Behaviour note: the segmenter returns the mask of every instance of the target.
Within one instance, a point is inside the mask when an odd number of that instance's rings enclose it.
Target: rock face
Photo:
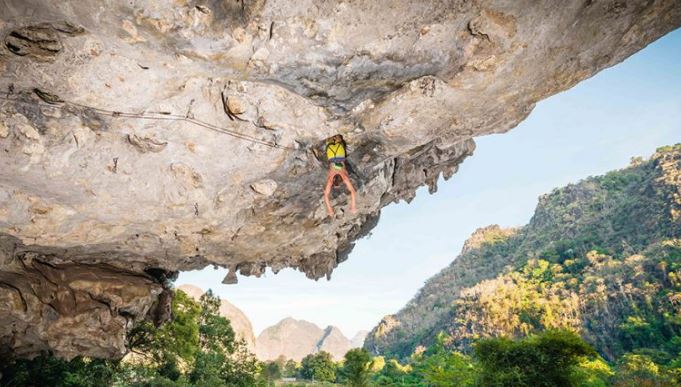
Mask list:
[[[360,331],[359,331],[351,338],[351,342],[352,348],[359,348],[363,347],[364,342],[366,338],[370,331],[362,330]]]
[[[238,308],[225,299],[221,299],[221,305],[218,313],[229,320],[238,340],[239,339],[244,340],[246,346],[250,352],[255,352],[255,344],[256,342],[251,322],[245,314]],[[200,288],[196,286],[188,284],[183,284],[178,287],[178,289],[183,291],[195,300],[199,300],[204,291]]]
[[[342,334],[342,332],[337,328],[333,326],[328,326],[324,331],[323,335],[319,340],[317,344],[317,351],[324,351],[330,353],[334,359],[341,360],[346,352],[353,348],[352,342]]]
[[[68,359],[83,353],[99,357],[122,357],[126,352],[126,332],[137,322],[148,317],[159,321],[168,315],[170,298],[161,295],[167,295],[162,286],[148,276],[101,264],[48,262],[40,255],[33,252],[14,238],[0,234],[0,259],[3,269],[0,273],[0,315],[2,319],[0,326],[0,355],[9,355],[8,350],[20,356],[30,356],[42,351],[53,350],[54,354]]]
[[[339,329],[333,326],[329,326],[323,330],[316,325],[307,321],[290,318],[286,318],[275,325],[267,328],[258,336],[256,343],[256,356],[263,361],[276,359],[281,356],[298,361],[307,355],[323,351],[330,353],[334,359],[338,360],[342,359],[346,352],[354,347],[350,340],[345,337]]]
[[[272,326],[267,328],[257,337],[256,346],[256,355],[259,360],[273,360],[282,355],[289,359],[300,360],[309,353],[313,353],[319,339],[323,334],[322,329],[312,323],[302,320],[296,320],[292,318],[287,318]]]
[[[478,0],[317,2],[280,0],[241,2],[209,0],[141,0],[136,2],[5,0],[0,9],[0,198],[0,232],[18,239],[45,264],[99,265],[140,274],[146,269],[189,270],[212,264],[231,268],[225,282],[236,282],[236,273],[259,276],[267,269],[297,268],[315,280],[328,275],[352,250],[353,242],[377,224],[381,207],[398,200],[410,200],[419,186],[428,185],[432,193],[440,176],[448,179],[474,148],[474,136],[508,131],[528,115],[537,101],[567,88],[626,57],[681,24],[681,4],[677,0],[535,1]],[[336,217],[326,218],[321,192],[327,168],[318,151],[324,137],[341,132],[348,142],[359,196],[359,214],[351,215],[344,210],[345,194],[336,199]],[[24,257],[16,254],[0,270],[28,283],[31,275]],[[42,342],[57,351],[65,350],[52,330]],[[20,349],[19,333],[2,337],[10,348]],[[16,291],[4,283],[1,297],[8,298]],[[41,318],[32,311],[23,316],[23,323]],[[149,305],[155,298],[151,283],[147,291]],[[83,345],[82,354],[102,354]],[[101,339],[84,335],[82,341]]]

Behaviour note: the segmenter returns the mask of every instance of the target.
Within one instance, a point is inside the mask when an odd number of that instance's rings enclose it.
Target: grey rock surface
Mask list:
[[[366,338],[369,333],[369,331],[365,330],[360,330],[350,339],[351,341],[352,348],[359,348],[363,347],[364,342]]]
[[[323,351],[328,353],[336,360],[341,360],[347,351],[353,348],[352,342],[335,326],[328,326],[323,329],[313,323],[288,317],[282,320],[276,324],[265,329],[256,339],[256,355],[260,361],[275,360],[281,356],[298,361],[302,360],[305,356]]]
[[[340,329],[334,326],[329,326],[324,329],[323,336],[318,340],[316,348],[316,352],[320,352],[322,351],[330,353],[332,357],[337,360],[343,359],[346,352],[353,348],[351,340],[344,336]]]
[[[382,207],[397,200],[412,200],[417,188],[427,184],[433,193],[440,175],[449,179],[474,148],[473,136],[506,132],[525,118],[539,100],[565,89],[636,52],[655,39],[681,25],[681,2],[674,0],[466,1],[297,1],[137,0],[132,2],[3,0],[0,8],[0,232],[16,238],[48,265],[101,265],[138,274],[151,267],[169,271],[196,269],[212,264],[231,268],[226,282],[235,282],[236,274],[260,276],[268,266],[275,272],[290,266],[315,279],[327,277],[352,249],[354,241],[375,227]],[[341,132],[348,142],[359,198],[356,216],[346,211],[347,195],[335,195],[336,217],[326,217],[321,193],[327,167],[318,152],[325,137]],[[26,258],[12,255],[0,271],[17,273],[16,281],[30,281],[30,269],[13,269]],[[57,330],[42,336],[41,346],[65,352]],[[21,348],[20,334],[2,335],[10,348]],[[68,329],[81,330],[83,342],[100,340],[75,323]],[[13,291],[0,281],[0,297],[9,298]],[[105,355],[84,344],[82,354]],[[119,353],[121,343],[112,341],[110,354]],[[24,321],[40,317],[28,312]]]
[[[256,356],[260,361],[274,360],[283,355],[285,358],[299,361],[308,354],[314,353],[320,338],[324,335],[324,331],[315,324],[307,321],[294,319],[289,317],[282,320],[276,324],[265,329],[259,334],[256,340]]]

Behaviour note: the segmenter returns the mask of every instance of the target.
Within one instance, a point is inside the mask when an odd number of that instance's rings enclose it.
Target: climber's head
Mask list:
[[[343,142],[343,138],[342,135],[338,134],[337,134],[333,136],[333,142],[335,143],[339,143]]]

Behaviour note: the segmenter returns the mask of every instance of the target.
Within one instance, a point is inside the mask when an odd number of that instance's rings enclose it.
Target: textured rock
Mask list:
[[[237,338],[244,341],[249,351],[255,352],[255,345],[256,341],[251,323],[247,316],[238,308],[227,300],[221,299],[221,305],[218,313],[229,320]],[[178,289],[183,291],[192,298],[198,301],[204,293],[202,289],[196,286],[188,284],[183,284],[178,287]]]
[[[329,326],[323,329],[308,321],[286,318],[273,326],[266,328],[258,337],[256,341],[256,356],[263,361],[276,359],[281,356],[298,361],[307,355],[323,351],[330,353],[334,359],[338,360],[342,359],[346,352],[354,347],[351,341],[343,335],[337,327]]]
[[[0,234],[0,262],[4,268],[0,273],[0,315],[2,319],[0,326],[0,355],[6,355],[9,350],[20,356],[30,356],[43,351],[54,350],[56,355],[69,358],[85,353],[100,357],[122,357],[126,351],[126,332],[137,322],[148,317],[162,323],[158,314],[164,314],[165,304],[155,305],[156,299],[164,290],[151,277],[116,268],[105,264],[90,264],[56,263],[51,258],[35,252],[12,237]]]
[[[377,224],[381,207],[397,200],[412,200],[417,188],[426,184],[434,193],[439,176],[450,177],[474,148],[473,136],[508,131],[526,117],[538,100],[565,89],[628,56],[681,23],[681,3],[675,0],[589,1],[470,1],[458,0],[423,2],[397,1],[320,2],[279,0],[244,2],[172,0],[124,2],[113,5],[97,0],[49,2],[34,0],[6,0],[0,8],[0,90],[7,92],[0,101],[0,231],[15,237],[46,257],[47,263],[106,264],[140,273],[145,269],[186,270],[213,264],[231,268],[226,282],[235,282],[236,273],[260,276],[268,266],[274,271],[293,266],[315,279],[326,276],[349,255],[355,241]],[[314,151],[326,136],[339,132],[349,141],[359,199],[357,216],[340,210],[334,219],[326,218],[321,192],[326,170]],[[339,195],[335,206],[346,204],[346,195]]]

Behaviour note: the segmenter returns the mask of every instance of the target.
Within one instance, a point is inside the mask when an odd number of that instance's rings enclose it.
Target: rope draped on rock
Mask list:
[[[109,116],[115,118],[122,118],[165,121],[183,121],[201,127],[228,135],[241,140],[266,146],[277,149],[296,151],[298,149],[292,147],[281,145],[271,141],[263,140],[247,134],[235,131],[231,129],[215,125],[192,117],[174,114],[167,112],[136,113],[112,110],[86,105],[70,101],[64,100],[57,96],[36,89],[35,92],[44,102],[27,100],[11,97],[9,95],[0,95],[0,100],[8,101],[17,104],[32,105],[59,109],[63,109],[69,106],[77,107],[95,112],[101,115]]]

